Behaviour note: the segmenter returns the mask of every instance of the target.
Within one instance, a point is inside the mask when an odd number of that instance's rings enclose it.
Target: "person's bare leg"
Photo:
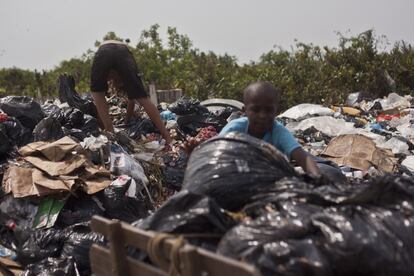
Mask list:
[[[126,113],[125,122],[126,124],[130,121],[134,114],[135,106],[135,100],[128,99],[127,111]]]
[[[149,98],[145,97],[146,98],[139,98],[137,99],[138,103],[142,106],[156,127],[157,127],[161,134],[168,144],[172,142],[172,140],[162,120],[161,119],[159,112],[155,105],[151,102]]]
[[[111,119],[109,115],[109,107],[105,97],[105,93],[101,92],[93,92],[91,93],[95,104],[100,118],[106,131],[112,132],[113,133],[114,131],[113,124]]]

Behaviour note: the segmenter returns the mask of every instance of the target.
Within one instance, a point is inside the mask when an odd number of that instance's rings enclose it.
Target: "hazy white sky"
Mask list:
[[[129,38],[135,44],[143,30],[156,23],[160,24],[163,35],[167,26],[177,27],[179,33],[187,34],[193,42],[194,46],[204,51],[211,50],[217,53],[228,53],[237,57],[240,63],[258,59],[261,54],[270,50],[276,45],[288,48],[295,43],[295,38],[302,42],[333,46],[337,45],[336,30],[344,33],[349,29],[351,34],[356,34],[371,28],[375,29],[377,34],[386,35],[391,43],[402,39],[414,45],[414,0],[287,0],[283,1],[275,0],[204,0],[112,0],[0,0],[0,68],[13,66],[30,69],[51,69],[65,59],[78,57],[88,49],[94,49],[94,42],[101,39],[109,31],[114,31],[123,38]]]

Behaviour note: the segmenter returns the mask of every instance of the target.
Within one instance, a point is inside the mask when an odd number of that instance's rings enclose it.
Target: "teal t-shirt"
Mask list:
[[[266,132],[262,140],[266,141],[274,146],[283,153],[290,159],[292,151],[297,148],[301,147],[297,140],[293,136],[283,125],[276,121],[274,121],[273,126],[271,131]],[[248,133],[248,117],[243,117],[231,121],[222,129],[219,135],[221,136],[231,132],[235,132]]]

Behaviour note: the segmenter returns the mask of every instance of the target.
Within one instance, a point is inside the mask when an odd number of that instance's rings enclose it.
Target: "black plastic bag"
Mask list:
[[[33,138],[31,130],[30,130],[21,124],[20,121],[15,118],[9,117],[7,120],[1,123],[0,124],[4,126],[5,128],[11,144],[20,147],[32,142]]]
[[[181,149],[178,153],[178,155],[175,153],[167,153],[162,156],[165,166],[163,169],[164,180],[167,187],[178,191],[181,190],[183,184],[186,166],[187,166],[188,157],[184,150]]]
[[[12,144],[10,143],[9,138],[7,135],[7,130],[6,132],[5,126],[0,123],[0,155],[8,153],[11,149],[12,148]]]
[[[128,190],[132,180],[132,178],[130,178],[125,185],[120,186],[112,184],[105,189],[103,195],[102,201],[105,209],[105,216],[114,219],[118,219],[129,223],[148,216],[149,207],[145,200],[139,195],[138,191],[134,197],[130,197],[126,195],[127,190]]]
[[[181,131],[190,136],[195,136],[200,128],[203,128],[211,126],[215,128],[219,132],[227,123],[227,121],[218,117],[217,117],[210,113],[206,113],[202,114],[193,114],[177,117],[177,124]]]
[[[216,203],[216,202],[206,196],[194,194],[186,190],[184,190],[173,196],[159,209],[151,216],[141,221],[136,222],[134,225],[142,229],[168,233],[224,233],[234,225],[235,223],[232,218],[227,215]]]
[[[87,136],[86,135],[82,130],[74,128],[70,129],[72,128],[63,127],[63,131],[65,136],[69,136],[73,138],[79,142],[83,141]]]
[[[33,132],[34,141],[55,141],[63,137],[64,135],[61,125],[57,119],[50,117],[46,117],[39,122],[34,129]]]
[[[65,258],[72,257],[74,260],[81,275],[90,275],[91,273],[89,254],[89,251],[93,243],[94,244],[104,244],[104,237],[100,234],[91,231],[89,225],[85,224],[77,224],[65,229],[66,239],[62,249],[61,257]]]
[[[133,118],[129,124],[128,125],[127,131],[129,138],[134,139],[140,139],[141,135],[145,135],[151,133],[156,133],[160,132],[158,130],[150,119],[146,118]]]
[[[288,275],[292,276],[307,275],[332,275],[330,265],[326,257],[317,246],[317,239],[310,231],[308,225],[301,223],[301,218],[288,220],[282,217],[278,214],[268,214],[249,223],[245,223],[235,227],[226,234],[219,243],[218,249],[218,253],[230,257],[243,260],[253,264],[259,269],[262,275]]]
[[[184,115],[189,115],[194,113],[201,114],[209,113],[208,109],[206,107],[202,106],[198,100],[192,99],[185,97],[181,97],[175,102],[169,105],[168,108],[170,111],[176,114],[181,116]]]
[[[248,203],[260,188],[274,187],[276,181],[286,177],[296,176],[296,174],[283,155],[272,146],[260,140],[244,134],[238,133],[229,133],[223,137],[219,137],[211,139],[202,144],[194,150],[189,160],[185,175],[183,188],[192,192],[209,196],[217,202],[221,207],[231,210],[238,210]]]
[[[182,185],[184,178],[185,172],[185,168],[166,166],[167,167],[163,168],[163,173],[166,185],[170,188],[172,188],[177,191],[181,190]]]
[[[89,195],[79,190],[74,196],[69,197],[59,215],[56,224],[62,227],[65,227],[79,223],[91,221],[92,216],[97,215],[104,216],[104,209],[101,203],[97,197]]]
[[[76,92],[75,87],[75,81],[73,77],[69,75],[64,74],[59,76],[58,82],[59,88],[59,98],[61,102],[67,102],[70,106],[78,109],[84,113],[95,117],[97,116],[97,112],[96,108],[94,104],[91,100],[83,98]]]
[[[51,117],[57,120],[58,120],[61,125],[65,125],[66,124],[66,120],[65,115],[62,109],[56,105],[52,104],[46,104],[42,106],[42,109],[45,114],[47,117]]]
[[[72,257],[68,256],[70,257],[64,258],[48,258],[41,261],[37,263],[28,265],[22,276],[78,276],[79,274],[75,263]]]
[[[16,234],[25,229],[29,229],[32,227],[33,223],[37,210],[37,205],[33,204],[29,198],[14,198],[12,194],[9,194],[1,196],[0,201],[0,244],[9,248],[13,248],[13,244],[19,244],[19,238],[25,238],[19,235],[17,237]],[[23,235],[26,232],[26,235],[30,234],[27,231],[23,231]]]
[[[0,99],[0,109],[2,110],[9,116],[17,118],[22,124],[24,126],[32,130],[36,125],[44,116],[43,112],[40,105],[31,98],[26,96],[8,96]]]
[[[86,133],[87,136],[91,135],[95,135],[95,136],[99,134],[99,125],[98,120],[90,115],[86,114],[84,114],[84,123],[82,127],[81,128],[82,131]]]
[[[66,238],[65,233],[61,230],[52,228],[48,229],[31,230],[30,227],[26,229],[21,229],[16,235],[19,242],[18,243],[16,252],[17,254],[17,261],[22,264],[25,265],[32,263],[35,263],[49,257],[59,257],[64,243]]]
[[[64,111],[64,112],[67,124],[66,125],[67,127],[72,128],[78,128],[80,129],[84,124],[84,115],[79,109],[73,108],[69,108]]]
[[[386,175],[358,185],[342,184],[334,184],[318,186],[293,179],[286,179],[279,181],[277,187],[271,192],[260,194],[255,197],[255,201],[244,208],[245,212],[256,219],[242,223],[226,233],[219,245],[218,251],[227,256],[245,260],[256,265],[264,275],[413,275],[414,265],[412,261],[414,257],[414,238],[412,234],[414,229],[414,181],[410,178],[393,175]]]
[[[389,208],[353,206],[346,206],[339,208],[331,208],[326,210],[322,213],[317,214],[312,217],[312,222],[314,226],[319,228],[324,238],[320,240],[320,248],[331,264],[333,275],[413,275],[414,271],[414,238],[412,234],[414,230],[414,217],[412,213],[408,216],[399,210],[394,210]]]
[[[215,114],[213,115],[223,120],[227,120],[230,116],[232,113],[236,111],[236,109],[229,107],[223,107],[211,113]]]

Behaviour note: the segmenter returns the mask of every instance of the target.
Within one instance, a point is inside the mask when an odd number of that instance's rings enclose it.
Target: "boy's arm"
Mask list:
[[[316,163],[310,154],[305,151],[300,147],[298,147],[291,152],[291,159],[293,159],[296,161],[298,165],[302,167],[304,171],[313,177],[320,177],[320,171]]]

